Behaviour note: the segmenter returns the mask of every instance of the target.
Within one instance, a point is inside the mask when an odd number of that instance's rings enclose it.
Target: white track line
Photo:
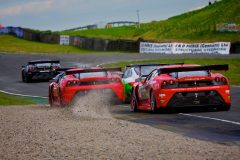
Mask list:
[[[233,86],[230,87],[233,87],[240,88],[240,86],[231,85]]]
[[[186,114],[180,113],[179,114],[184,116],[195,117],[199,118],[208,119],[212,120],[219,121],[227,123],[235,124],[236,125],[240,125],[240,122],[236,122],[222,119],[208,117],[195,115],[190,114]]]
[[[49,98],[47,97],[37,96],[25,95],[21,94],[17,94],[9,92],[8,92],[1,90],[0,91],[0,92],[11,95],[18,96],[26,97],[37,98]]]

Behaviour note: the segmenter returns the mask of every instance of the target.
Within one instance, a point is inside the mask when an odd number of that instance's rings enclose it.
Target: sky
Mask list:
[[[17,26],[42,30],[61,30],[94,24],[102,25],[107,22],[122,21],[137,21],[137,10],[139,10],[140,20],[141,23],[148,22],[155,20],[163,20],[176,15],[203,7],[208,5],[209,0],[0,0],[0,24],[7,26]]]

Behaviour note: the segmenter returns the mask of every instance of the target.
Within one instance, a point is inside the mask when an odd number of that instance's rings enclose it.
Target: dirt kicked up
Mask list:
[[[165,131],[148,126],[114,119],[108,111],[110,105],[106,103],[106,97],[94,98],[91,92],[89,96],[85,96],[76,101],[75,105],[63,108],[44,106],[26,106],[0,107],[0,159],[20,159],[24,160],[29,159],[101,159],[175,159],[228,159],[239,159],[240,155],[240,146],[230,146],[202,141],[184,137],[171,132]]]

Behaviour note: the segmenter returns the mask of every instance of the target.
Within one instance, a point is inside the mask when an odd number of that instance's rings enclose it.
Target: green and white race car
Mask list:
[[[174,65],[179,64],[177,65],[182,65],[185,63],[174,63],[170,64],[156,63],[145,63],[141,64],[134,64],[126,66],[122,76],[122,82],[124,86],[124,97],[125,97],[124,101],[125,103],[129,103],[130,101],[130,96],[132,88],[135,82],[138,82],[143,80],[155,69],[160,66],[170,65]]]
[[[149,63],[151,64],[135,64],[129,65],[125,67],[125,70],[122,76],[122,82],[124,86],[125,103],[130,102],[130,95],[132,88],[133,84],[137,81],[140,81],[141,79],[141,77],[145,77],[149,75],[151,72],[152,71],[157,68],[157,67],[163,65],[167,65],[165,64],[153,64]]]

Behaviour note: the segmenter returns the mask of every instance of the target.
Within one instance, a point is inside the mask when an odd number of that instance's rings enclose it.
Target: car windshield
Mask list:
[[[75,77],[80,79],[83,78],[99,77],[106,77],[107,73],[106,75],[106,72],[88,72],[86,73],[82,73],[74,74]]]
[[[152,71],[158,67],[159,66],[153,65],[155,66],[145,66],[136,67],[135,69],[138,75],[139,75],[140,71],[140,67],[141,67],[141,76],[145,76],[149,75]]]
[[[39,63],[37,64],[34,65],[40,68],[43,67],[51,67],[51,63]]]
[[[188,71],[186,72],[175,72],[168,74],[172,77],[177,78],[187,77],[196,76],[209,76],[209,71]]]

